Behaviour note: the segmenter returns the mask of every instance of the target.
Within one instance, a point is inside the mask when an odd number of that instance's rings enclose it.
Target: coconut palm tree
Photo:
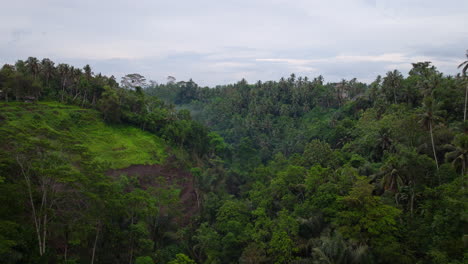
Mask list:
[[[3,78],[3,80],[0,80],[0,88],[3,90],[5,102],[8,102],[9,99],[8,96],[13,91],[12,87],[14,86],[13,83],[14,78],[13,77],[15,74],[15,68],[13,65],[5,64],[0,70],[0,78]]]
[[[401,89],[403,80],[403,75],[397,70],[393,70],[395,71],[388,71],[386,77],[383,78],[382,88],[382,92],[384,93],[386,97],[388,102],[390,102],[393,97],[393,103],[397,105],[397,96],[398,98],[397,92]]]
[[[33,74],[34,80],[36,80],[37,75],[39,72],[39,62],[37,58],[33,57],[29,57],[25,62],[28,70],[29,70],[29,72]]]
[[[468,68],[468,51],[467,49],[466,54],[467,60],[466,60],[458,66],[458,68],[462,68],[462,75],[464,79],[466,79],[466,75]],[[468,83],[466,84],[465,95],[464,113],[464,123],[466,120],[467,105],[468,95]]]
[[[396,165],[392,162],[391,162],[384,165],[381,170],[382,170],[383,176],[380,182],[383,189],[385,190],[389,190],[393,192],[397,192],[403,184],[403,180]]]
[[[68,79],[68,78],[70,71],[70,66],[67,64],[59,64],[57,68],[61,78],[61,88],[62,90],[61,99],[62,103],[64,99],[65,90]]]
[[[439,169],[439,165],[435,148],[435,146],[433,134],[433,127],[435,123],[436,122],[440,119],[436,110],[436,106],[435,105],[434,100],[431,96],[427,96],[424,100],[423,105],[424,111],[420,116],[420,120],[419,122],[429,131],[431,139],[433,153],[437,169],[438,171]],[[440,178],[439,181],[440,183]]]
[[[49,87],[49,80],[53,75],[55,70],[54,66],[54,62],[47,58],[44,58],[41,62],[40,67],[41,71],[45,78],[46,83],[46,87]]]
[[[374,153],[374,157],[378,160],[381,160],[386,150],[390,152],[394,150],[393,140],[391,138],[391,132],[389,128],[385,127],[383,128],[382,128],[378,131],[378,135],[376,140],[376,144],[374,148],[375,149]]]
[[[464,134],[459,134],[461,135],[456,136],[451,147],[451,151],[447,153],[445,157],[447,162],[452,162],[453,166],[461,171],[461,176],[465,175],[466,171],[466,167],[468,163],[468,135]]]
[[[321,242],[319,246],[313,248],[312,253],[315,259],[313,263],[322,264],[339,264],[368,263],[370,259],[369,260],[368,246],[366,245],[349,242],[344,239],[340,234],[335,232],[330,236],[324,236],[320,238]]]
[[[91,78],[93,73],[90,66],[88,65],[90,64],[88,64],[84,66],[83,69],[85,76],[88,82],[89,82]]]

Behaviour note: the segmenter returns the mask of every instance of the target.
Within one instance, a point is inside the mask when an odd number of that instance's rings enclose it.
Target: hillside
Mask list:
[[[80,225],[94,225],[89,218],[92,213],[86,209],[80,209],[79,216],[73,212],[79,204],[56,204],[80,197],[82,203],[99,200],[110,194],[113,200],[118,199],[125,203],[132,199],[132,195],[138,195],[141,204],[146,199],[150,199],[154,217],[160,221],[176,220],[172,223],[168,222],[164,233],[180,225],[187,225],[193,214],[197,212],[192,175],[181,166],[182,162],[171,152],[173,148],[166,141],[151,133],[129,125],[105,123],[98,111],[55,102],[41,102],[33,103],[14,102],[0,104],[0,183],[7,179],[8,183],[0,184],[0,190],[18,199],[10,205],[18,207],[14,210],[6,206],[0,213],[5,214],[22,207],[21,203],[29,203],[20,196],[12,194],[19,188],[26,188],[34,196],[41,194],[46,195],[34,203],[36,214],[35,219],[40,229],[50,235],[48,244],[52,247],[49,251],[72,253],[71,245],[61,237],[60,233],[53,230],[67,213],[81,221]],[[7,247],[0,249],[0,253],[8,260],[15,261],[22,247],[28,245],[27,239],[28,235],[21,237],[8,237],[21,229],[17,215],[3,216],[0,226],[7,233],[0,238],[0,243],[6,243]],[[67,197],[66,192],[79,192],[78,196]],[[59,219],[50,220],[42,219],[45,215]],[[43,206],[50,203],[50,208],[44,210]],[[32,184],[42,186],[37,191]],[[26,179],[26,185],[21,184],[22,179]],[[2,202],[7,197],[2,195]],[[16,250],[8,250],[13,246]],[[10,172],[16,174],[13,178]],[[44,242],[41,247],[46,247]]]
[[[2,130],[12,136],[23,136],[32,139],[47,140],[49,144],[56,145],[61,141],[72,142],[68,147],[82,147],[93,156],[95,161],[110,169],[118,169],[127,167],[131,165],[144,164],[150,165],[163,163],[168,154],[167,152],[169,147],[162,139],[150,133],[128,125],[112,125],[104,123],[100,113],[94,110],[81,108],[76,106],[62,104],[54,102],[40,102],[36,103],[0,103],[0,109],[2,124]]]

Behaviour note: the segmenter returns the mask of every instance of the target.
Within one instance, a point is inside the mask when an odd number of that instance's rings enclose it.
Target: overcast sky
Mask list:
[[[194,79],[198,84],[210,86],[235,82],[243,78],[250,82],[261,80],[275,80],[293,73],[311,78],[322,74],[327,82],[356,77],[362,81],[371,81],[379,74],[384,75],[387,71],[395,68],[407,74],[412,62],[430,60],[441,71],[447,74],[456,74],[458,64],[465,59],[465,51],[468,47],[468,1],[464,0],[296,0],[213,0],[165,1],[155,0],[133,1],[109,0],[18,0],[12,1],[0,0],[0,63],[10,63],[32,56],[39,58],[47,57],[57,62],[64,62],[80,67],[89,63],[95,72],[120,77],[128,73],[139,73],[150,79],[164,83],[168,74],[180,80]]]

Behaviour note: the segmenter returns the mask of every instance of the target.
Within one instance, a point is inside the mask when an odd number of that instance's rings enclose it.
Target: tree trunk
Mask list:
[[[410,205],[410,213],[411,217],[413,217],[414,203],[414,195],[415,197],[414,190],[414,185],[411,192]]]
[[[133,234],[131,230],[130,235],[130,239],[131,237],[130,244],[130,255],[129,264],[132,264],[133,256],[133,252],[134,250],[133,245],[134,243]],[[132,214],[131,223],[131,227],[129,228],[132,228],[134,224],[134,217]]]
[[[62,80],[62,91],[61,98],[61,102],[63,102],[65,90],[65,80]]]
[[[465,97],[464,112],[464,117],[463,121],[465,122],[466,120],[467,106],[468,90],[468,82],[466,85]]]
[[[195,193],[197,202],[197,206],[198,210],[200,208],[200,204],[199,191],[198,193],[197,189],[195,189]]]
[[[94,106],[95,106],[96,100],[96,95],[95,91],[93,91],[92,104]]]
[[[97,244],[98,238],[100,231],[100,224],[98,224],[95,238],[93,246],[92,253],[91,264],[94,264],[95,255]]]
[[[42,240],[43,238],[42,246],[43,244],[42,248],[43,252],[44,255],[46,248],[46,242],[47,226],[47,213],[44,214],[43,227],[43,235]]]
[[[87,98],[87,92],[85,89],[82,103],[82,107],[83,107]]]
[[[434,141],[432,127],[432,122],[429,122],[429,124],[431,139],[432,145],[434,157],[436,164],[437,170],[439,170],[439,166],[436,154],[435,146]],[[440,182],[440,175],[439,177],[439,184]]]
[[[68,242],[65,246],[64,255],[64,260],[66,264],[67,262],[67,256],[68,246]]]
[[[27,174],[23,165],[20,161],[18,157],[17,156],[17,161],[20,166],[21,170],[26,182],[28,191],[29,199],[30,204],[32,209],[32,216],[34,221],[36,233],[38,241],[39,251],[41,257],[43,253],[43,246],[41,236],[40,228],[40,224],[38,221],[36,210],[33,199],[32,194],[32,189],[30,180],[28,175]]]

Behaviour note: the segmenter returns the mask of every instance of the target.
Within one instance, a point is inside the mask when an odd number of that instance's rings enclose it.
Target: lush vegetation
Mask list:
[[[52,133],[63,136],[68,135],[80,143],[74,143],[88,150],[94,157],[95,161],[105,164],[110,168],[124,168],[134,164],[158,164],[163,162],[167,154],[165,150],[166,145],[162,139],[148,132],[145,132],[135,127],[113,124],[105,124],[97,111],[88,109],[83,109],[75,106],[52,103],[40,103],[36,104],[13,103],[2,105],[3,118],[5,118],[5,128],[10,128],[9,134],[17,134],[27,131],[45,133]],[[28,136],[35,136],[30,134],[28,132]]]
[[[468,160],[468,126],[466,120],[467,63],[461,64],[462,74],[446,77],[428,62],[415,63],[406,78],[396,69],[368,84],[346,79],[338,83],[326,83],[321,76],[313,79],[292,76],[280,80],[250,84],[243,80],[235,84],[212,88],[200,87],[193,81],[177,82],[171,77],[166,84],[146,83],[143,76],[136,74],[125,75],[120,85],[111,77],[93,74],[89,65],[79,70],[63,63],[56,66],[52,61],[29,58],[14,65],[4,65],[0,72],[0,95],[5,102],[0,104],[0,183],[2,208],[0,212],[0,256],[7,263],[326,263],[465,263],[468,259],[466,248],[466,167]],[[136,164],[177,168],[190,174],[194,210],[188,213],[182,202],[182,187],[154,174],[152,185],[133,175],[113,176],[107,172]]]

